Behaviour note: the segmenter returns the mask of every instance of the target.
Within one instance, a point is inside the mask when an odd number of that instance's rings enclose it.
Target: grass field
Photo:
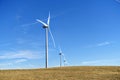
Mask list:
[[[107,67],[109,66],[104,67],[106,66],[82,66],[78,67],[67,67],[57,68],[41,69],[24,70],[0,70],[0,80],[120,80],[120,67],[115,66]]]

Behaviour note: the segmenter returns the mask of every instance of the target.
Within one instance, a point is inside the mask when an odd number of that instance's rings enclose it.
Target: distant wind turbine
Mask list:
[[[64,54],[63,53],[60,47],[59,49],[60,53],[59,51],[60,59],[60,67],[62,67],[62,60],[64,63],[64,67],[66,65],[67,61]],[[63,56],[63,60],[62,58]]]
[[[38,19],[35,19],[42,24],[43,24],[43,28],[45,29],[45,41],[46,39],[45,44],[45,54],[46,52],[45,61],[46,59],[45,64],[45,68],[48,68],[48,30],[50,34],[55,48],[55,43],[54,38],[52,34],[49,26],[50,20],[50,11],[49,14],[48,18],[47,23],[45,23],[42,21]]]
[[[60,53],[59,51],[60,59],[60,67],[62,67],[62,51],[60,47]]]
[[[68,63],[65,57],[65,56],[62,51],[60,47],[59,49],[60,53],[59,51],[60,59],[60,67],[62,67],[62,56],[63,58],[64,65],[65,67]]]

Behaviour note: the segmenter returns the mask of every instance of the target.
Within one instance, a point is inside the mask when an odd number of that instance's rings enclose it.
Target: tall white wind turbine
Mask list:
[[[45,60],[45,68],[48,68],[48,31],[49,31],[53,41],[53,42],[55,48],[55,43],[54,38],[51,32],[49,27],[50,19],[50,14],[49,12],[47,23],[45,23],[42,21],[38,19],[35,19],[42,24],[43,24],[43,28],[45,29],[45,41],[46,39],[45,44],[45,55],[46,53]]]

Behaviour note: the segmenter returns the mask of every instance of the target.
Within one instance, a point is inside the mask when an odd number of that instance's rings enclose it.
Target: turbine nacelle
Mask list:
[[[60,55],[62,55],[61,51],[59,54]]]
[[[48,28],[48,26],[43,25],[43,28]]]

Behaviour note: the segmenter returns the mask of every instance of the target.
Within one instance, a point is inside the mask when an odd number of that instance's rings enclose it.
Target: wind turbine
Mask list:
[[[60,67],[62,67],[62,56],[63,58],[64,66],[66,66],[67,62],[67,61],[64,54],[63,53],[60,47],[59,49],[60,53],[59,51],[60,59]]]
[[[60,67],[62,67],[62,52],[60,47],[60,53],[59,51],[60,59]]]
[[[45,55],[46,53],[45,58],[45,68],[48,68],[48,31],[49,31],[52,38],[52,40],[55,48],[55,43],[54,38],[49,27],[50,19],[50,11],[49,13],[47,23],[45,23],[42,21],[38,19],[35,19],[42,24],[43,24],[43,28],[45,29]]]
[[[66,60],[64,58],[64,66],[66,66]]]

